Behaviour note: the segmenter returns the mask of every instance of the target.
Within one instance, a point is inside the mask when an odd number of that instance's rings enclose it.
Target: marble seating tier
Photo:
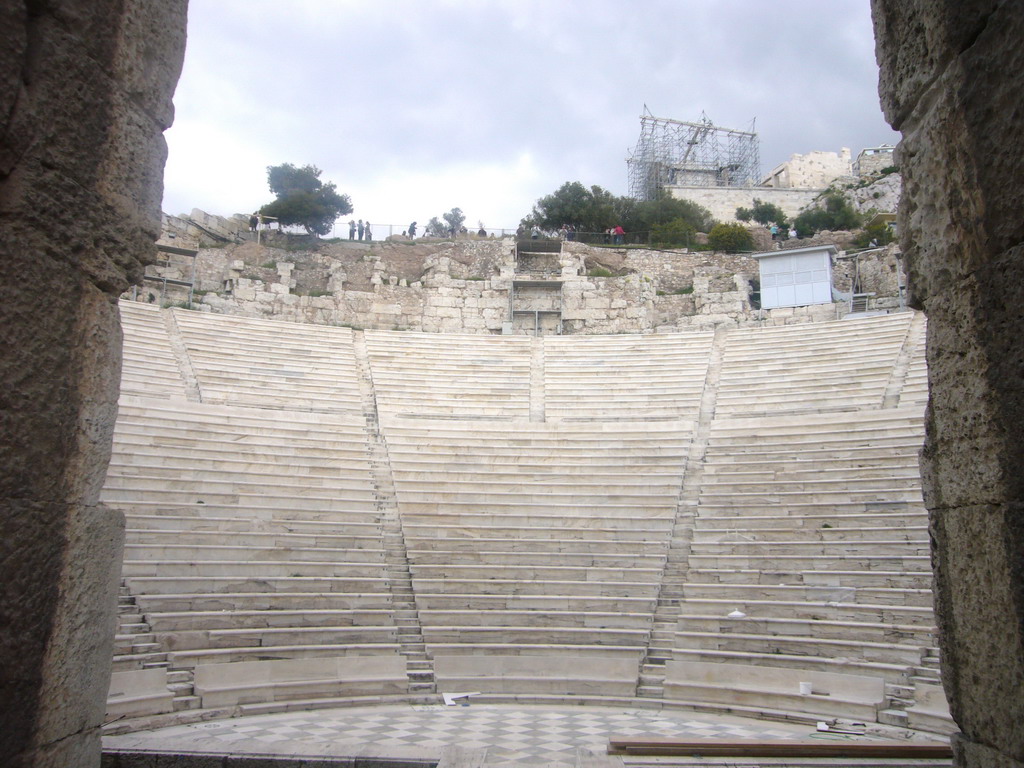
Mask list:
[[[528,418],[530,411],[530,392],[531,342],[527,337],[499,337],[427,334],[367,330],[365,334],[367,355],[380,413],[429,417],[478,418]]]
[[[913,316],[910,312],[877,317],[793,326],[735,329],[728,334],[723,354],[721,379],[716,406],[717,415],[769,415],[773,413],[879,409],[898,356],[907,338]]]
[[[123,353],[121,383],[121,392],[156,397],[185,399],[185,387],[161,310],[156,306],[137,302],[121,301],[119,306],[123,335]]]
[[[683,334],[569,337],[548,337],[544,339],[544,380],[545,412],[548,419],[613,421],[645,418],[668,419],[691,419],[696,416],[704,386],[714,333],[702,331]]]
[[[362,409],[351,329],[227,316],[183,310],[173,310],[174,319],[196,376],[202,401],[206,403],[225,403],[239,406],[321,412],[361,414]]]
[[[638,697],[767,717],[879,719],[882,708],[906,706],[903,722],[942,733],[950,723],[938,690],[927,525],[916,467],[925,392],[920,324],[909,314],[811,325],[642,336],[514,338],[347,330],[139,307],[124,307],[126,373],[105,502],[126,512],[123,608],[111,712],[163,718],[183,706],[248,713],[417,698],[413,681],[432,671],[438,691],[473,690],[488,701],[631,702]],[[648,682],[650,660],[666,672],[657,694]],[[201,404],[184,400],[186,374],[197,381]]]
[[[880,709],[885,707],[885,686],[882,678],[811,670],[798,670],[749,666],[745,664],[717,663],[694,661],[669,661],[666,665],[665,691],[667,697],[684,700],[718,704],[728,707],[734,705],[752,708],[804,713],[819,717],[842,717],[874,722]],[[801,683],[810,683],[811,693],[801,693]]]

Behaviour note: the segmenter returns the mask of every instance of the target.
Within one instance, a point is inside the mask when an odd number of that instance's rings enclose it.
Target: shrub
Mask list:
[[[753,202],[753,207],[749,209],[741,207],[736,210],[736,218],[742,221],[747,222],[752,220],[763,225],[767,225],[773,222],[782,227],[788,226],[788,222],[787,218],[781,209],[776,205],[771,203],[767,203],[755,198]]]
[[[591,277],[612,277],[614,276],[613,272],[607,269],[600,267],[596,267],[589,270],[587,274]]]
[[[680,217],[663,224],[655,224],[651,231],[651,241],[653,245],[674,246],[689,246],[696,231],[693,225]]]
[[[741,224],[735,223],[718,223],[711,230],[708,236],[708,241],[713,250],[734,252],[739,251],[750,251],[753,247],[753,238],[749,230]]]
[[[830,192],[825,195],[824,202],[824,207],[808,209],[800,213],[793,223],[800,238],[809,237],[822,230],[855,230],[861,225],[862,217],[840,193]]]

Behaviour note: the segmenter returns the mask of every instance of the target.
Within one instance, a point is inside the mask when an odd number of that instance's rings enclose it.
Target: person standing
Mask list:
[[[625,231],[621,225],[616,225],[613,231],[614,237],[614,243],[617,245],[622,245],[624,242],[624,237]]]
[[[409,227],[408,234],[410,239],[415,239],[417,226],[417,222],[413,221]]]
[[[368,241],[372,241],[372,234],[371,225],[369,221],[367,221],[364,226],[365,240]]]
[[[362,219],[359,219],[357,225],[358,240],[362,241],[364,236],[364,223]]]
[[[350,220],[349,225],[349,237],[350,241],[354,241],[356,232],[356,225],[355,220]]]

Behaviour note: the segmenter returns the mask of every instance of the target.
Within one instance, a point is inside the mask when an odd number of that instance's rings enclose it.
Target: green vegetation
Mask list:
[[[824,230],[834,231],[839,230],[854,230],[861,226],[862,217],[840,193],[835,191],[830,191],[825,194],[823,207],[804,210],[795,218],[794,225],[800,238],[812,236],[818,232]]]
[[[587,272],[587,276],[592,277],[613,277],[614,273],[606,268],[598,267],[594,267]]]
[[[277,268],[277,262],[272,260],[265,263],[260,266],[264,269],[272,269],[272,270]]]
[[[656,291],[658,296],[677,295],[687,295],[692,294],[694,289],[692,285],[678,288],[670,292],[661,290]]]
[[[719,223],[714,226],[708,236],[709,245],[715,250],[728,252],[749,251],[753,249],[753,238],[749,230],[741,224],[735,223]]]
[[[780,208],[776,204],[767,203],[755,198],[751,209],[741,207],[736,209],[736,218],[741,221],[748,222],[752,220],[763,225],[767,225],[774,223],[781,227],[788,227],[788,219]]]
[[[682,218],[677,218],[663,224],[656,224],[651,229],[650,242],[655,245],[666,246],[689,246],[696,231],[693,225]]]
[[[892,229],[886,223],[880,222],[865,227],[862,231],[858,233],[854,240],[855,245],[863,248],[888,245],[896,239]]]
[[[269,188],[277,199],[259,209],[261,213],[276,220],[283,226],[297,225],[304,227],[308,234],[321,236],[330,232],[337,217],[353,212],[350,196],[337,193],[335,183],[320,181],[321,170],[313,165],[307,165],[300,168],[287,163],[267,168]]]
[[[430,219],[424,231],[425,236],[440,238],[449,238],[452,234],[453,229],[456,235],[461,231],[466,218],[461,209],[457,207],[441,215],[442,221],[435,216]]]
[[[617,197],[596,184],[588,188],[578,181],[565,183],[556,191],[539,199],[528,216],[520,222],[526,229],[536,226],[543,230],[554,231],[565,225],[572,225],[580,233],[599,233],[620,224],[627,233],[650,232],[655,227],[679,220],[693,228],[693,231],[707,231],[714,222],[708,210],[692,202],[673,198],[668,192],[651,201],[640,201],[627,197]]]

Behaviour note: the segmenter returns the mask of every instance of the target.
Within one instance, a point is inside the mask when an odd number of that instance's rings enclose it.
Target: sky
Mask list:
[[[469,227],[514,228],[538,199],[569,181],[601,186],[619,196],[627,193],[627,156],[638,140],[643,109],[659,117],[696,122],[704,113],[717,125],[746,131],[755,119],[763,174],[796,153],[850,147],[854,157],[863,148],[899,141],[880,113],[869,0],[533,0],[190,0],[187,44],[183,72],[175,94],[175,124],[166,132],[169,154],[165,172],[164,212],[177,215],[197,208],[216,214],[247,213],[272,200],[265,169],[277,164],[314,165],[354,203],[353,217],[373,221],[378,236],[387,235],[386,223],[400,228],[461,207]]]

